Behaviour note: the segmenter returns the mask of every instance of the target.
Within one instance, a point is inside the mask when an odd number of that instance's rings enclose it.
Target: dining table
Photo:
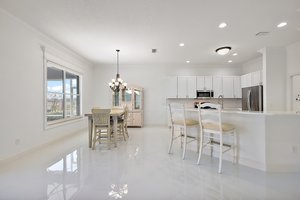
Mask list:
[[[113,120],[113,124],[114,144],[116,148],[117,146],[116,138],[117,136],[117,130],[118,118],[122,116],[124,114],[125,110],[123,109],[111,109],[110,116],[111,116]],[[86,113],[84,116],[88,117],[88,136],[89,148],[93,147],[92,146],[92,136],[93,124],[93,120],[92,113]]]

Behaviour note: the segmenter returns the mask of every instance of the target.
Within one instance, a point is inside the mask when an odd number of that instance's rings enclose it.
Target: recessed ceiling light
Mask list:
[[[233,61],[232,60],[228,60],[228,63],[232,63]]]
[[[221,47],[215,50],[219,55],[224,55],[228,54],[231,49],[231,47],[227,46],[223,47]]]
[[[184,43],[180,43],[179,46],[182,47],[186,45]]]
[[[186,63],[190,63],[189,59],[187,62],[186,60]]]
[[[231,54],[234,56],[235,56],[239,55],[236,53]]]
[[[228,25],[224,22],[223,22],[221,23],[220,23],[218,27],[220,28],[224,28]]]
[[[278,24],[277,27],[279,28],[283,27],[287,25],[287,22],[282,22]]]

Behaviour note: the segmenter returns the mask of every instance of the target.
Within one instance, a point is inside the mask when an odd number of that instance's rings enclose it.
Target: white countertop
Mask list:
[[[300,117],[300,112],[296,113],[295,111],[244,111],[240,109],[234,108],[227,108],[222,110],[222,113],[227,114],[237,114],[254,115],[296,115]],[[199,111],[195,108],[188,108],[185,110],[190,111],[196,112]]]

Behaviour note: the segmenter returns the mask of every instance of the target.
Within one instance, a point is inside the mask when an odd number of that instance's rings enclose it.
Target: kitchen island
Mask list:
[[[295,112],[256,112],[236,110],[225,110],[222,111],[222,118],[223,122],[230,123],[236,127],[238,144],[238,163],[247,166],[265,171],[280,172],[291,172],[300,171],[300,115]],[[187,108],[188,116],[193,118],[198,119],[197,109],[193,108]],[[231,155],[230,154],[224,154],[224,159],[231,160]],[[191,145],[191,149],[195,149],[195,147]]]

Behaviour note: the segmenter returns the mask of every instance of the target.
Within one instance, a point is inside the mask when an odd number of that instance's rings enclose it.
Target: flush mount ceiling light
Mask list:
[[[228,60],[228,63],[232,63],[233,61],[232,60]]]
[[[180,43],[179,46],[182,47],[186,44],[183,43]]]
[[[278,24],[277,27],[279,28],[283,27],[287,25],[287,22],[282,22]]]
[[[218,27],[220,28],[224,28],[228,25],[224,22],[223,22],[221,23],[220,23]]]
[[[190,63],[189,59],[188,61],[187,59],[186,63]]]
[[[224,55],[228,54],[231,49],[231,47],[227,46],[223,47],[221,47],[215,50],[217,54],[218,53],[220,55]]]

